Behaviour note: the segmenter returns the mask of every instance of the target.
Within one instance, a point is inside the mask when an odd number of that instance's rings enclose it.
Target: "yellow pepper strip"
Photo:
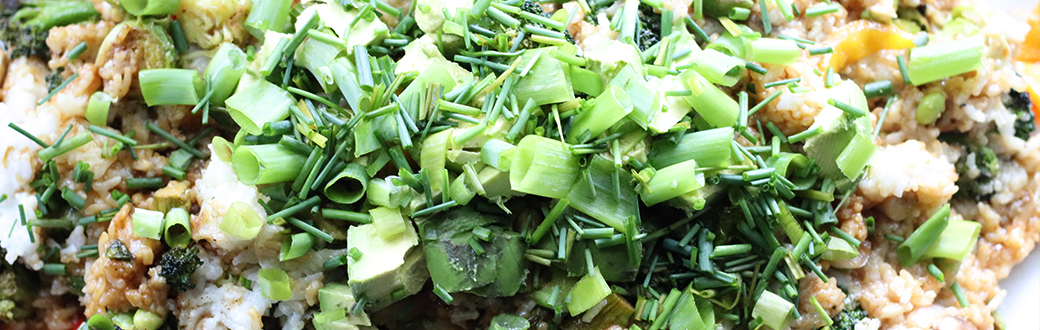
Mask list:
[[[908,32],[893,26],[867,20],[857,20],[843,26],[829,37],[826,43],[832,47],[834,51],[820,64],[824,68],[828,67],[839,70],[849,63],[860,60],[869,55],[884,49],[904,49],[914,47],[913,36]]]
[[[1040,3],[1038,5],[1029,19],[1028,22],[1031,27],[1021,48],[1016,57],[1017,60],[1025,62],[1036,62],[1040,61]]]

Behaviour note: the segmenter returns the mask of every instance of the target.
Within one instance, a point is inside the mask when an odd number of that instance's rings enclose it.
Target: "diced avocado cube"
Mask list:
[[[349,258],[347,268],[349,283],[356,298],[364,297],[370,310],[382,309],[394,301],[416,293],[421,289],[429,275],[427,271],[422,251],[419,247],[418,237],[412,225],[406,224],[404,232],[388,239],[381,236],[374,223],[348,228],[347,238],[348,248],[356,248],[363,253],[359,259]],[[395,291],[403,292],[403,295],[394,295]]]
[[[350,285],[343,283],[329,283],[318,291],[319,306],[322,312],[336,312],[340,310],[351,311],[356,301]],[[356,329],[371,326],[371,322],[367,314],[363,312],[359,315],[357,315],[347,312],[344,317],[331,322],[322,324],[314,323],[316,329]]]
[[[479,295],[492,297],[513,295],[518,292],[526,274],[523,255],[525,250],[525,245],[518,234],[502,227],[509,220],[502,216],[482,213],[468,207],[464,207],[441,213],[424,220],[422,225],[426,234],[423,245],[430,274],[433,282],[450,292],[467,291]],[[486,242],[475,237],[472,231],[478,227],[488,229],[492,232],[491,239]],[[478,253],[470,244],[480,244],[484,252]]]
[[[187,183],[179,181],[172,181],[171,179],[167,186],[156,191],[153,195],[154,210],[166,213],[171,209],[176,208],[181,208],[186,210],[191,208],[191,198]]]

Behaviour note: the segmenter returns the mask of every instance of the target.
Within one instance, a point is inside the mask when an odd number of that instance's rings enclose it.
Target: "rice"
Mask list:
[[[35,171],[38,161],[35,153],[41,148],[12,129],[1,129],[0,134],[0,151],[3,157],[0,163],[0,195],[7,195],[8,199],[0,203],[0,227],[4,238],[0,240],[0,245],[6,250],[5,261],[12,263],[21,256],[32,269],[40,269],[43,265],[36,250],[40,242],[32,242],[26,229],[20,222],[18,205],[24,205],[26,219],[35,219],[36,199],[32,191],[25,188],[35,175]],[[5,127],[12,122],[35,135],[48,135],[57,130],[58,118],[51,113],[35,111],[37,101],[47,95],[47,88],[44,79],[48,70],[40,61],[20,58],[12,61],[3,84],[3,101],[0,105],[0,124]]]

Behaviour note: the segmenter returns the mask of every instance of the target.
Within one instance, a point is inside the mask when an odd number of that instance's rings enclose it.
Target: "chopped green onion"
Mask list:
[[[908,64],[909,69],[907,74],[911,83],[916,86],[973,71],[982,66],[981,60],[983,53],[984,40],[982,35],[968,38],[940,44],[914,48],[910,52],[910,60]]]
[[[608,296],[611,292],[610,288],[603,278],[598,267],[594,267],[592,272],[582,277],[572,288],[569,295],[570,300],[565,302],[567,309],[572,316],[577,315],[591,308]]]
[[[766,38],[762,38],[751,41],[747,50],[747,60],[755,62],[786,65],[794,63],[801,55],[801,50],[796,42],[789,40]]]
[[[367,183],[369,179],[364,167],[355,163],[349,163],[337,176],[330,180],[324,189],[325,196],[336,203],[345,204],[351,204],[359,200],[364,194],[367,189]]]
[[[935,241],[924,253],[921,257],[928,258],[943,258],[955,260],[963,260],[975,248],[979,234],[981,230],[981,224],[975,221],[957,220],[950,220],[948,224]]]
[[[108,119],[110,106],[113,100],[108,94],[100,91],[99,91],[92,94],[85,112],[85,117],[91,124],[99,126],[106,126]]]
[[[42,162],[47,162],[54,158],[87,144],[88,143],[93,141],[93,136],[87,132],[83,132],[64,142],[53,146],[47,147],[37,152],[38,156]]]
[[[256,145],[252,146],[241,146],[236,149],[232,157],[232,165],[239,179],[247,185],[259,185],[289,181],[295,179],[302,169],[303,164],[306,158],[281,145]]]
[[[945,205],[936,212],[899,245],[897,249],[897,253],[899,264],[904,268],[909,267],[925,254],[925,253],[936,240],[940,238],[942,233],[949,223],[948,219],[950,212],[950,205]]]
[[[291,279],[284,270],[273,268],[261,268],[258,273],[258,278],[261,292],[263,296],[269,299],[279,301],[288,300],[292,297],[291,284]]]
[[[175,14],[180,6],[180,1],[158,0],[122,0],[119,3],[127,12],[136,16],[155,16],[171,14]]]
[[[225,102],[231,117],[249,134],[258,135],[262,133],[263,124],[283,120],[289,116],[289,109],[295,102],[288,92],[264,80],[262,80],[254,84],[240,89]]]
[[[794,308],[792,303],[769,291],[764,291],[760,297],[755,303],[751,316],[753,318],[762,318],[763,324],[773,329],[780,329],[785,326]],[[759,280],[764,282],[764,279]]]
[[[256,212],[249,204],[242,202],[233,202],[221,220],[220,228],[223,232],[240,239],[246,240],[250,240],[256,237],[263,226],[264,222]]]
[[[713,49],[706,49],[693,58],[692,67],[695,70],[710,82],[729,87],[734,86],[746,73],[744,62],[731,56],[726,55]]]
[[[611,85],[601,94],[595,98],[595,103],[591,108],[581,112],[572,121],[571,128],[567,135],[567,139],[569,143],[584,142],[576,140],[578,136],[584,134],[588,134],[588,136],[597,136],[601,134],[633,111],[633,106],[628,94],[623,88],[616,85]]]
[[[737,122],[737,118],[739,113],[739,104],[726,93],[708,81],[694,70],[688,70],[680,74],[679,78],[687,89],[694,91],[694,95],[685,97],[684,98],[702,118],[712,126],[717,128],[733,126]]]
[[[292,235],[283,241],[281,247],[279,254],[279,261],[286,261],[300,257],[306,254],[311,248],[313,244],[313,237],[307,233],[298,233]]]
[[[647,184],[647,188],[640,191],[640,196],[646,206],[651,206],[659,203],[691,192],[701,188],[705,185],[703,174],[696,172],[697,162],[693,159],[668,166],[656,172]]]
[[[205,86],[197,70],[189,69],[182,69],[162,68],[141,70],[138,75],[142,96],[148,106],[163,105],[198,105],[201,96],[205,94]]]
[[[558,141],[535,135],[528,135],[522,139],[515,150],[509,174],[511,189],[521,192],[551,198],[563,198],[568,194],[569,188],[578,176],[578,157],[571,153],[566,146]]]
[[[167,244],[172,247],[187,247],[192,242],[191,235],[190,217],[187,211],[182,208],[172,208],[167,213],[165,217],[164,232],[164,237]]]
[[[290,17],[290,12],[293,2],[292,0],[257,0],[252,2],[252,7],[249,14],[246,19],[244,24],[247,30],[254,36],[262,40],[266,31],[283,32],[284,28]]]
[[[132,231],[137,236],[157,240],[161,239],[164,221],[164,214],[161,212],[148,210],[141,208],[135,208],[132,214]]]
[[[674,145],[667,141],[660,141],[654,144],[648,157],[650,164],[656,168],[664,168],[690,160],[695,160],[697,165],[703,167],[725,167],[730,165],[730,143],[733,139],[734,130],[731,126],[701,131],[686,134]]]

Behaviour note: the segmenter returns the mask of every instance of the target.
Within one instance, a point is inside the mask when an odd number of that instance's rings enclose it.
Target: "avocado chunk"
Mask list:
[[[434,283],[451,292],[465,291],[487,297],[511,296],[517,293],[526,275],[523,255],[525,251],[525,245],[518,234],[503,227],[509,223],[508,218],[502,216],[482,213],[471,208],[465,207],[438,214],[424,220],[421,225],[424,233],[423,244],[430,275]],[[474,233],[479,227],[490,231],[490,236],[485,239]],[[478,244],[483,251],[476,250],[472,244]]]
[[[816,160],[824,176],[838,181],[847,180],[853,180],[858,177],[869,162],[876,150],[876,146],[873,139],[873,130],[870,116],[855,117],[833,106],[826,106],[816,117],[812,129],[822,127],[823,132],[806,140],[804,149],[808,157]],[[842,102],[863,110],[869,110],[866,99],[862,91],[855,82],[848,80],[831,89],[834,100]]]
[[[188,190],[188,184],[180,181],[170,181],[167,186],[158,190],[153,194],[154,208],[157,211],[165,213],[174,208],[181,208],[186,210],[191,208],[191,202],[192,198]]]
[[[406,222],[404,231],[397,235],[384,237],[373,223],[349,228],[347,234],[348,248],[357,248],[363,254],[359,259],[348,258],[347,269],[350,285],[355,296],[366,301],[366,306],[371,310],[379,310],[398,300],[418,292],[429,276],[427,272],[422,250],[418,245],[418,237],[412,225]]]
[[[343,313],[337,316],[335,320],[323,323],[320,323],[316,317],[314,324],[316,330],[343,330],[376,329],[371,326],[371,322],[367,314],[362,311],[358,316],[349,312],[353,307],[356,302],[350,285],[345,283],[329,283],[318,291],[319,306],[322,313]]]

